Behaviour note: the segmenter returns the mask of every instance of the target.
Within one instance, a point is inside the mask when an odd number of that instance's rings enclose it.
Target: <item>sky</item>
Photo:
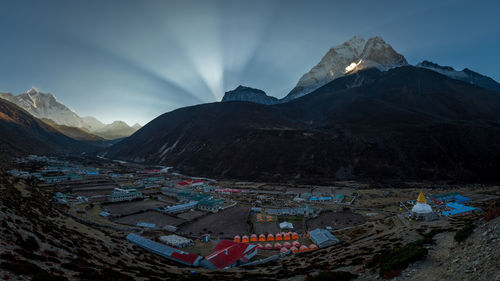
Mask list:
[[[425,59],[461,70],[466,67],[500,81],[499,54],[500,38],[499,1],[466,1],[456,0],[410,1],[400,0],[358,1],[232,0],[132,1],[90,0],[84,1],[50,0],[44,1],[0,0],[0,92],[22,93],[33,87],[45,93],[52,93],[61,102],[81,116],[93,116],[106,123],[121,119],[131,125],[137,122],[143,125],[161,114],[181,107],[210,102],[220,101],[224,93],[240,85],[263,89],[267,94],[282,98],[295,86],[301,76],[312,68],[331,47],[342,43],[355,35],[367,38],[379,35],[413,65]]]

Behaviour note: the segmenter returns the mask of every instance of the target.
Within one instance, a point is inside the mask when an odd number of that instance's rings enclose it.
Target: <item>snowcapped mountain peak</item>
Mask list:
[[[450,66],[442,66],[436,63],[425,60],[415,65],[418,67],[426,68],[434,71],[454,79],[464,81],[485,88],[493,90],[500,91],[500,83],[487,76],[482,75],[467,68],[465,68],[461,71],[456,70]]]
[[[350,74],[362,69],[370,68],[374,67],[384,71],[390,68],[407,64],[406,58],[398,53],[380,36],[373,37],[366,40],[359,36],[355,36],[347,41],[339,45],[332,47],[324,56],[317,65],[312,68],[309,72],[303,75],[295,87],[282,101],[288,101],[299,97],[309,93],[331,81],[346,74]]]
[[[128,124],[126,122],[118,120],[116,120],[112,122],[111,125],[114,126],[127,126],[128,128]]]
[[[361,37],[356,35],[341,45],[336,47],[333,47],[338,49],[341,47],[339,46],[344,46],[352,50],[358,55],[360,55],[366,43],[366,41],[365,39]]]
[[[111,124],[107,125],[92,117],[81,117],[63,104],[57,101],[54,95],[47,93],[43,93],[33,87],[26,92],[18,95],[13,95],[9,93],[0,93],[0,97],[13,103],[25,110],[35,117],[41,119],[51,119],[55,124],[84,129],[88,132],[95,134],[107,139],[111,139],[125,137],[130,135],[138,129],[137,126],[133,127],[128,126],[124,121],[116,121]]]
[[[380,37],[376,35],[376,37],[371,38],[367,41],[363,51],[362,57],[364,61],[370,61],[375,63],[377,68],[384,70],[394,67],[408,64],[406,60],[403,55],[399,54],[387,43]]]
[[[26,93],[30,95],[37,94],[41,93],[39,91],[39,90],[34,87],[31,87],[31,89],[29,89]]]
[[[32,115],[38,118],[45,118],[53,120],[57,124],[80,128],[82,125],[82,120],[72,111],[64,105],[58,102],[52,94],[48,94],[42,93],[37,89],[33,87],[26,92],[15,96],[10,94],[8,95],[0,94],[0,97],[6,99],[27,111]]]

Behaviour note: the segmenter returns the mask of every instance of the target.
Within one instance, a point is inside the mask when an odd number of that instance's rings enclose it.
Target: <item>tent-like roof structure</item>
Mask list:
[[[315,250],[319,248],[314,244],[310,244],[310,246],[308,248],[311,250]]]

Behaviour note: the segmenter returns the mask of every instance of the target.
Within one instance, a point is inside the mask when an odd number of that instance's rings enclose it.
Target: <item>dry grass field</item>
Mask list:
[[[364,223],[367,220],[361,215],[356,213],[340,212],[336,212],[328,211],[321,213],[318,217],[311,219],[307,220],[307,228],[310,230],[317,228],[326,228],[324,227],[329,226],[335,229],[340,229],[357,225]]]
[[[235,235],[241,235],[249,232],[249,226],[247,223],[247,218],[249,210],[248,207],[237,206],[212,214],[208,215],[192,222],[181,227],[180,231],[187,233],[192,233],[196,235],[200,235],[206,233],[211,233],[226,237],[231,238]]]
[[[123,215],[132,214],[140,211],[151,210],[157,208],[162,207],[166,205],[166,203],[160,201],[152,200],[138,200],[134,201],[123,202],[111,203],[107,203],[102,205],[103,209],[107,209],[112,215]]]
[[[165,214],[155,211],[148,211],[146,212],[122,217],[113,221],[117,223],[134,226],[141,222],[152,223],[157,225],[157,227],[163,227],[167,225],[171,225],[176,226],[184,222],[185,220]]]

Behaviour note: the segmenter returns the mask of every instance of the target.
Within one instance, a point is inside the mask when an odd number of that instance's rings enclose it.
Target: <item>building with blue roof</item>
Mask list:
[[[473,199],[459,195],[456,195],[455,198],[456,201],[454,202],[458,203],[471,201]]]
[[[471,201],[471,199],[467,197],[465,197],[456,192],[452,193],[450,193],[435,195],[430,196],[431,199],[443,202],[454,202],[459,203],[464,202]]]
[[[137,226],[140,227],[153,229],[156,228],[156,224],[143,222],[141,222],[137,223]]]
[[[318,202],[331,201],[332,199],[332,197],[328,196],[318,197],[314,196],[309,198],[309,201],[314,202]]]
[[[448,216],[458,216],[471,214],[480,210],[480,209],[473,207],[456,203],[447,203],[445,206],[449,209],[447,210],[442,212],[443,215]]]

